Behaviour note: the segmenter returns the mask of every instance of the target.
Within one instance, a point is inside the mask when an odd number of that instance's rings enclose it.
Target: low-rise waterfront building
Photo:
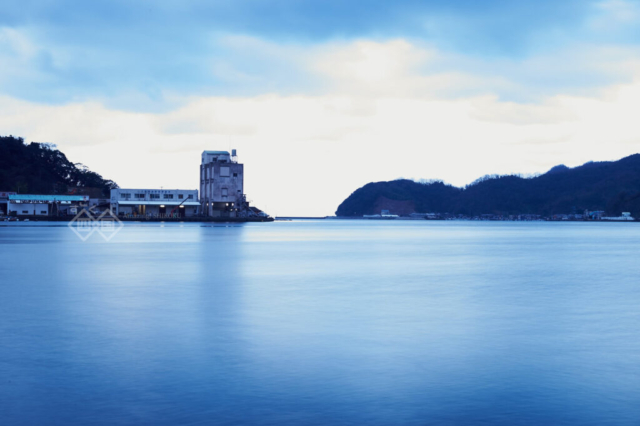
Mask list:
[[[605,211],[593,211],[585,210],[584,215],[583,215],[586,219],[593,220],[601,220],[605,214]]]
[[[197,215],[200,204],[197,190],[165,189],[130,189],[119,188],[111,190],[110,199],[111,209],[117,216],[132,217],[169,218],[191,217]]]
[[[389,210],[381,210],[381,214],[365,215],[363,215],[363,218],[368,219],[395,219],[399,218],[399,215],[391,214]]]
[[[604,221],[634,221],[635,219],[636,218],[632,217],[630,212],[624,212],[620,215],[622,216],[612,217],[602,217],[603,222]]]
[[[10,194],[8,197],[8,215],[15,216],[59,216],[74,215],[78,213],[79,209],[86,207],[90,197],[86,195],[47,195],[25,194]]]
[[[110,198],[89,198],[88,208],[94,215],[99,214],[111,208]]]

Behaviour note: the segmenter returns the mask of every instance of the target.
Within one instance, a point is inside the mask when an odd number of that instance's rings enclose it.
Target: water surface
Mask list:
[[[95,234],[84,243],[62,223],[37,223],[0,225],[0,425],[239,425],[640,425],[640,228],[637,224],[557,223],[493,223],[406,221],[296,221],[246,225],[128,224],[108,243]]]

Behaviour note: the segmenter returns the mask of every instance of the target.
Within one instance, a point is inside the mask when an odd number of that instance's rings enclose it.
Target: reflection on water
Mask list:
[[[51,424],[258,425],[345,424],[406,425],[441,424],[554,425],[640,424],[640,263],[636,261],[640,240],[640,228],[633,224],[316,221],[226,226],[129,224],[108,243],[93,237],[83,244],[65,225],[47,224],[0,226],[0,425]]]

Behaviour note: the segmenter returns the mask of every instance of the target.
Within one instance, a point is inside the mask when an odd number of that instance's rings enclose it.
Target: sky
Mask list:
[[[245,164],[245,191],[252,202],[272,215],[331,215],[346,197],[368,182],[398,179],[439,179],[461,187],[486,174],[537,174],[561,163],[571,167],[590,161],[609,161],[640,152],[640,0],[432,1],[257,0],[247,1],[184,0],[124,1],[24,0],[3,5],[0,15],[0,134],[22,136],[27,141],[55,143],[71,161],[82,163],[125,188],[168,188],[197,189],[201,151],[238,149],[239,160]]]

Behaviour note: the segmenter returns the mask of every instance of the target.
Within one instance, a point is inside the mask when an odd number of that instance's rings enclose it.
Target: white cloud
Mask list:
[[[384,43],[378,43],[371,41],[362,40],[344,45],[332,45],[324,47],[320,53],[315,56],[311,69],[342,83],[349,85],[361,85],[377,87],[401,82],[410,74],[415,74],[417,70],[424,62],[429,60],[436,53],[417,48],[404,40],[394,40]],[[397,88],[392,86],[393,91]]]
[[[214,74],[230,84],[244,84],[256,93],[315,94],[339,93],[363,97],[392,96],[452,99],[485,95],[493,95],[516,102],[542,102],[547,98],[560,93],[581,94],[594,94],[603,87],[622,82],[630,82],[640,71],[640,51],[637,47],[612,44],[577,42],[546,46],[544,50],[531,55],[498,57],[466,55],[442,51],[431,45],[413,40],[397,39],[378,41],[363,39],[352,41],[337,41],[316,45],[279,44],[246,36],[225,36],[216,38],[214,44],[224,47],[234,53],[212,58]]]
[[[16,58],[27,58],[32,57],[37,53],[38,49],[30,39],[18,29],[7,27],[0,27],[0,49],[5,52],[13,54]]]
[[[37,60],[38,56],[41,52],[39,48],[26,34],[23,30],[14,28],[4,27],[0,27],[0,64],[0,84],[7,84],[16,79],[28,78],[37,79],[43,78],[38,73],[33,64]]]
[[[595,4],[595,13],[588,22],[592,29],[603,30],[607,30],[616,29],[615,26],[624,25],[634,25],[640,23],[640,7],[637,2],[624,0],[605,0]]]

